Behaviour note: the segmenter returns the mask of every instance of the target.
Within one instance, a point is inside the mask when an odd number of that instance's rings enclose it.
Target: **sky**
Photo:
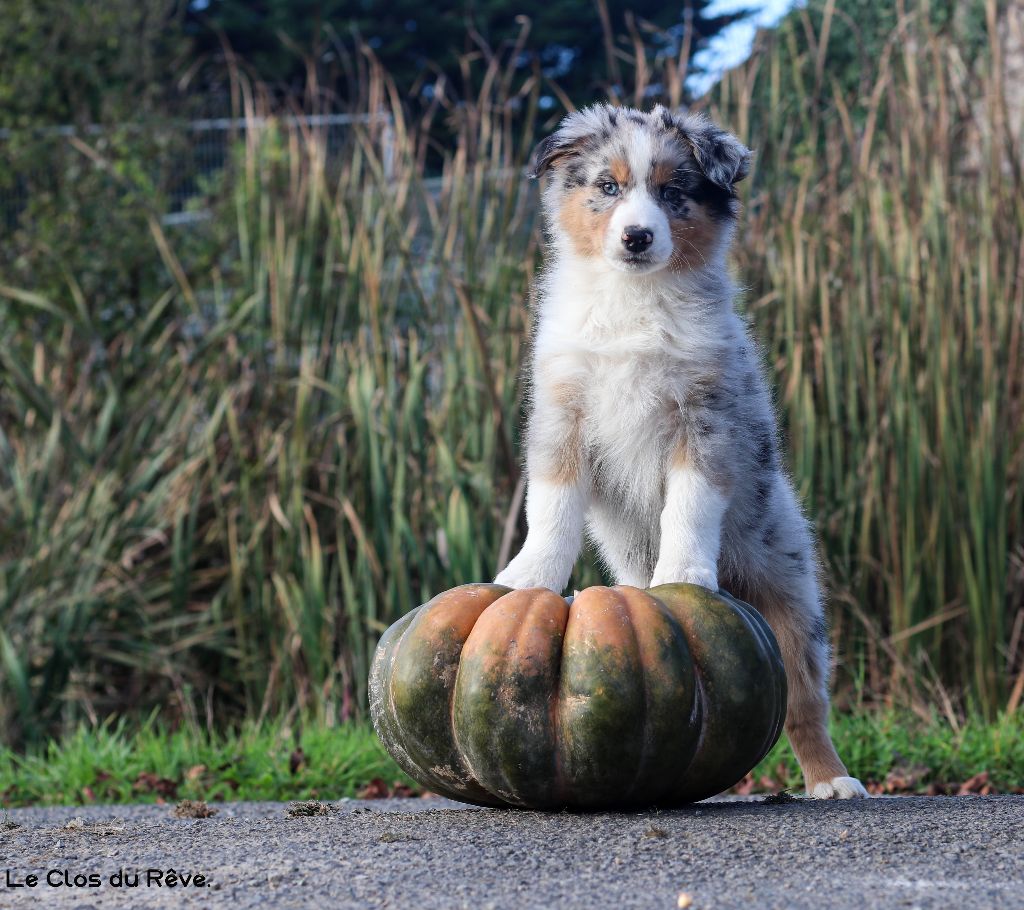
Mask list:
[[[706,46],[694,56],[693,63],[701,72],[693,74],[687,81],[688,88],[696,96],[703,95],[715,84],[724,72],[744,62],[750,54],[756,32],[760,28],[774,27],[795,6],[802,5],[801,0],[714,0],[704,11],[704,16],[711,17],[749,11],[749,15],[733,23],[711,38]]]

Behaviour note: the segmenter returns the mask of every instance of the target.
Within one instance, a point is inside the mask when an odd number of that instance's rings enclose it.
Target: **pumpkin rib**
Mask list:
[[[553,696],[558,690],[557,686],[561,676],[561,660],[564,643],[564,627],[563,625],[562,639],[559,643],[557,657],[550,662],[554,675],[552,681],[552,695],[549,699],[548,712],[552,735],[553,752],[552,759],[555,793],[560,795],[562,789],[562,778],[559,774],[558,729],[557,712],[557,699]],[[517,644],[524,629],[532,624],[538,605],[543,605],[542,597],[538,596],[532,599],[510,638],[511,644]],[[512,660],[518,661],[518,646],[515,657],[510,656],[513,650],[511,646],[504,653],[502,661],[506,666]],[[568,621],[568,607],[565,614]],[[546,593],[546,589],[541,589]]]
[[[552,743],[553,796],[558,803],[565,799],[565,777],[559,745],[560,725],[557,708],[557,698],[562,672],[562,659],[564,650],[565,634],[568,623],[570,607],[566,604],[556,653],[550,655],[553,676],[548,701],[548,709]],[[531,619],[534,611],[542,600],[538,597],[533,600],[521,626],[526,625]]]
[[[465,762],[485,789],[496,793],[506,802],[516,805],[527,805],[516,797],[517,781],[520,786],[525,768],[516,766],[508,754],[509,742],[505,741],[510,726],[509,711],[513,703],[492,717],[483,730],[479,729],[481,712],[490,713],[492,703],[501,708],[510,696],[522,699],[538,679],[553,672],[550,651],[543,650],[550,642],[551,630],[542,627],[537,612],[559,606],[562,619],[560,629],[555,625],[554,634],[563,639],[568,606],[563,599],[546,589],[523,589],[505,594],[485,610],[467,639],[454,684],[455,739]],[[549,720],[539,732],[540,739],[550,748],[552,727]],[[515,702],[525,713],[538,708],[538,698]],[[477,689],[470,688],[470,674],[473,679],[494,681],[480,683]],[[549,799],[552,762],[545,773]],[[486,705],[481,702],[481,694],[490,696]],[[558,649],[559,664],[561,656],[561,640]],[[525,761],[526,752],[518,757]]]
[[[428,607],[429,603],[412,611],[386,630],[379,643],[371,673],[369,689],[371,718],[381,734],[381,727],[391,734],[385,743],[396,762],[406,773],[413,774],[417,765],[404,747],[398,734],[400,728],[393,690],[393,675],[389,672],[382,680],[376,673],[377,666],[384,666],[389,657],[394,658],[419,613]],[[388,637],[393,635],[396,640],[392,643]]]
[[[773,690],[775,696],[776,714],[777,720],[774,726],[768,730],[762,749],[755,765],[769,752],[782,733],[786,717],[787,683],[781,651],[766,619],[752,606],[722,591],[721,596],[746,619],[748,625],[766,650],[779,672],[772,674]]]
[[[743,619],[753,636],[764,646],[767,641],[759,624],[744,608],[733,601],[732,607]],[[764,738],[756,753],[755,767],[767,753],[777,738],[776,730],[777,723],[766,729]],[[778,694],[777,687],[773,685],[772,690],[773,697],[773,705],[778,705]]]
[[[597,585],[584,591],[574,600],[567,625],[563,647],[563,681],[558,694],[559,710],[568,733],[564,745],[567,767],[574,783],[575,793],[571,803],[574,808],[587,810],[622,802],[626,786],[621,769],[636,767],[644,733],[643,713],[637,700],[643,685],[643,671],[633,637],[634,631],[621,590]]]
[[[461,667],[461,650],[460,653],[460,660],[456,672],[456,680],[449,689],[447,703],[448,728],[451,732],[453,742],[461,754],[461,748],[458,743],[458,739],[456,733],[457,728],[455,718],[455,692],[457,683],[458,667]],[[494,794],[494,799],[499,806],[508,806],[509,804],[498,796]],[[470,767],[470,773],[474,780],[476,780],[476,776]],[[480,785],[478,780],[477,783],[482,789],[487,789]],[[463,651],[465,646],[465,641],[463,644]]]
[[[557,659],[554,663],[554,673],[549,701],[550,722],[552,731],[554,788],[555,795],[558,802],[564,802],[567,798],[567,790],[563,751],[562,747],[564,734],[560,712],[558,695],[560,690],[562,674],[562,660],[564,652],[565,635],[569,619],[569,610],[567,610]]]
[[[694,802],[709,797],[736,783],[756,762],[749,763],[754,747],[760,751],[769,734],[778,729],[780,704],[776,686],[762,689],[761,676],[784,672],[777,660],[777,651],[764,636],[765,627],[755,623],[745,611],[736,608],[731,597],[716,594],[693,585],[676,584],[657,587],[650,593],[663,599],[677,616],[695,648],[694,658],[700,672],[705,696],[705,718],[702,724],[700,744],[691,767],[691,780],[684,782],[677,792],[679,798]],[[748,714],[741,734],[735,724],[745,718],[738,711],[751,710],[755,705],[756,713]]]
[[[374,713],[374,704],[371,700],[371,717],[382,741],[401,769],[415,779],[426,779],[432,790],[440,795],[481,806],[490,807],[508,805],[487,794],[487,799],[482,799],[469,792],[449,787],[443,780],[423,769],[422,765],[413,758],[401,743],[408,738],[407,732],[403,729],[395,700],[393,685],[394,675],[388,671],[386,678],[373,688],[386,688],[387,710],[380,708],[380,714]],[[397,658],[405,641],[415,628],[417,616],[431,606],[432,601],[412,611],[392,626],[382,637],[377,656],[384,663],[390,655],[392,662]],[[385,636],[395,629],[399,634],[393,643],[385,641]],[[375,680],[377,663],[376,657],[370,680]]]
[[[643,684],[640,688],[640,703],[643,722],[640,753],[638,757],[636,773],[626,790],[626,797],[633,795],[645,777],[647,760],[650,749],[650,739],[652,735],[653,719],[649,713],[650,696],[647,667],[641,647],[636,625],[636,618],[633,604],[620,593],[629,620],[628,625],[631,634],[632,646],[642,670]],[[613,587],[621,592],[624,586]]]
[[[688,750],[680,755],[681,763],[672,780],[685,778],[697,754],[704,736],[706,708],[706,693],[704,683],[684,629],[665,604],[648,592],[643,592],[649,597],[666,619],[667,626],[673,633],[674,643],[677,650],[676,660],[686,660],[691,689],[689,710],[685,724],[685,729],[698,731],[698,735]],[[665,787],[664,798],[668,799],[674,787],[670,785]]]
[[[696,746],[687,767],[687,772],[692,768],[698,757],[702,754],[705,747],[709,726],[706,720],[711,711],[709,701],[707,679],[701,662],[693,657],[693,662],[695,682],[695,701],[699,706],[699,722],[697,726],[698,733]],[[678,797],[687,791],[691,786],[684,773],[680,778],[679,787],[672,790]]]
[[[450,744],[449,749],[462,767],[450,769],[454,773],[464,771],[470,778],[461,783],[461,789],[439,773],[441,766],[423,767],[422,752],[436,750],[437,744],[430,745],[415,736],[401,720],[403,712],[398,709],[395,695],[396,667],[402,666],[411,656],[405,653],[405,648],[416,643],[418,636],[429,635],[432,643],[437,632],[437,627],[425,629],[433,618],[428,611],[442,609],[454,609],[457,615],[476,604],[464,604],[462,600],[467,597],[487,597],[498,589],[502,590],[495,601],[508,592],[499,586],[473,584],[459,587],[438,595],[413,613],[413,617],[402,633],[393,650],[389,670],[388,686],[395,733],[400,734],[402,742],[414,742],[422,756],[419,760],[402,747],[413,768],[418,768],[430,787],[438,793],[482,805],[506,805],[487,791],[461,759],[454,736],[454,729],[450,723],[444,731]],[[449,715],[454,692],[453,685],[445,685],[445,697]],[[465,638],[453,657],[457,666],[465,643]],[[482,608],[476,618],[472,620],[469,631],[490,604],[493,600]],[[420,717],[407,717],[408,720],[420,720]]]
[[[666,792],[666,800],[669,805],[691,801],[680,798],[691,785],[687,780],[687,774],[703,751],[708,730],[708,725],[705,719],[709,716],[708,688],[703,664],[689,650],[689,639],[684,629],[680,625],[680,633],[687,646],[693,673],[694,685],[693,705],[688,720],[688,728],[696,730],[695,744],[685,768],[681,770],[678,779]],[[668,607],[662,604],[671,617],[672,615]]]

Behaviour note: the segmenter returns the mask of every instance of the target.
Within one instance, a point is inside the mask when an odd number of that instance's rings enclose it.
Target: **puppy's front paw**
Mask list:
[[[719,591],[717,576],[717,572],[713,569],[694,567],[680,569],[669,567],[657,566],[651,581],[650,588],[661,584],[686,583],[698,585],[714,592]]]
[[[515,589],[542,587],[561,593],[568,579],[558,568],[525,552],[521,553],[513,559],[506,568],[499,573],[494,583]]]
[[[815,784],[810,790],[809,795],[815,799],[844,799],[867,798],[868,794],[860,781],[852,777],[840,776]]]

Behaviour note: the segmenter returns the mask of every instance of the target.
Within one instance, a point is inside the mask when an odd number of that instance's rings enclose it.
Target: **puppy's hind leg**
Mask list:
[[[751,603],[760,610],[771,627],[779,644],[786,670],[788,686],[788,708],[785,730],[804,775],[807,794],[818,799],[842,799],[866,797],[867,793],[859,781],[851,777],[837,753],[828,731],[829,703],[827,685],[829,651],[816,582],[809,568],[783,590],[778,586],[781,579],[772,579],[772,587],[757,585],[758,591],[748,591]]]

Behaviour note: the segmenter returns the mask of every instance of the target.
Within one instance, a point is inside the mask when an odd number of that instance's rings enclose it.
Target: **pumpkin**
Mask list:
[[[753,608],[725,594],[686,584],[661,585],[649,591],[627,586],[589,588],[568,600],[542,588],[515,590],[492,584],[469,584],[444,592],[400,619],[381,636],[369,680],[371,717],[379,738],[402,769],[430,790],[461,801],[487,806],[588,810],[666,806],[700,800],[735,785],[769,751],[780,735],[786,712],[786,680],[778,645],[768,625]]]

